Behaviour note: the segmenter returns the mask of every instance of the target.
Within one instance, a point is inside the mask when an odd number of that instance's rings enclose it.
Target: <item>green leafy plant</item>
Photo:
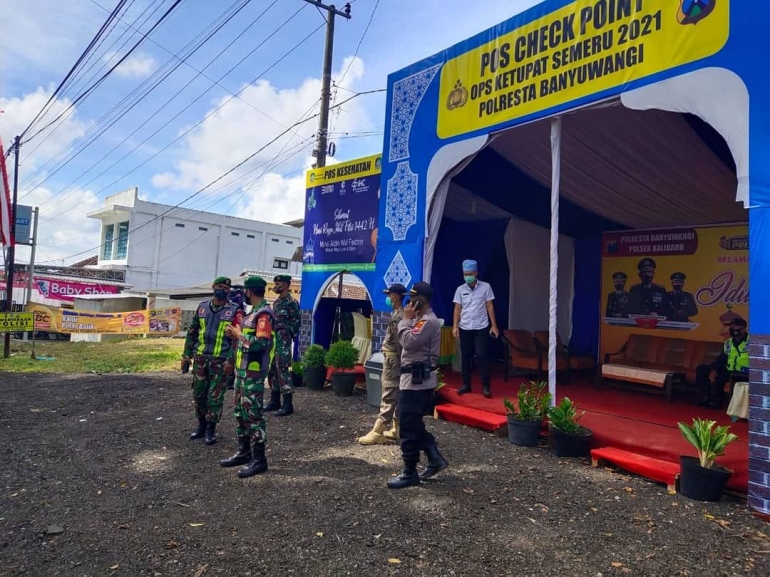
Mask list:
[[[585,411],[578,415],[575,405],[568,397],[564,397],[559,404],[548,409],[548,417],[552,426],[568,434],[575,435],[580,434],[582,428],[577,422],[584,416]]]
[[[326,356],[326,362],[328,366],[340,371],[351,370],[354,368],[359,356],[359,351],[350,341],[344,340],[340,340],[331,345]]]
[[[436,372],[437,382],[437,386],[434,391],[437,391],[446,385],[443,375],[440,369],[438,369],[434,372]]]
[[[517,420],[528,421],[542,421],[545,417],[551,404],[552,396],[547,389],[547,383],[543,382],[530,381],[528,384],[522,384],[518,392],[518,408],[506,397],[503,401],[505,407],[508,415]]]
[[[291,366],[291,372],[298,377],[302,377],[304,373],[303,367],[302,363],[298,362],[294,362]]]
[[[326,366],[326,360],[327,354],[323,347],[314,343],[306,349],[302,357],[302,365],[303,371],[318,369],[324,369]]]
[[[715,459],[723,455],[725,449],[728,444],[738,439],[736,435],[729,432],[729,426],[717,426],[715,429],[716,422],[709,420],[693,419],[692,427],[679,421],[678,426],[684,437],[697,451],[701,467],[711,469],[715,468]]]

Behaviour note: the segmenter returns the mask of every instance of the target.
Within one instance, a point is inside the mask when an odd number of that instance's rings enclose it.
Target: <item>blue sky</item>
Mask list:
[[[173,56],[230,8],[244,0],[185,0],[95,92],[75,106],[61,121],[23,145],[19,203],[41,206],[39,261],[61,264],[84,258],[99,243],[98,222],[84,215],[102,205],[105,196],[137,185],[143,199],[172,204],[180,202],[256,151],[265,148],[240,170],[182,206],[276,222],[302,217],[303,171],[309,167],[317,119],[313,119],[268,146],[286,127],[317,111],[324,40],[323,26],[277,65],[273,64],[324,22],[317,9],[301,0],[252,0],[191,57],[113,125],[101,119],[134,90],[156,80],[179,61]],[[337,18],[333,70],[336,103],[358,92],[385,88],[387,75],[489,27],[537,3],[533,0],[379,0],[354,0],[350,22]],[[112,10],[118,0],[34,0],[0,13],[0,29],[6,30],[0,58],[3,67],[0,88],[0,134],[6,146],[32,120]],[[41,128],[63,111],[87,84],[88,77],[113,65],[141,37],[125,23],[146,32],[173,0],[134,0],[85,68],[94,67],[57,100],[37,128]],[[359,96],[332,114],[330,130],[337,146],[336,161],[381,152],[385,94]],[[28,259],[27,247],[20,248],[20,261]],[[244,34],[219,55],[240,33]],[[69,157],[89,143],[75,158]],[[281,30],[267,39],[283,23]]]

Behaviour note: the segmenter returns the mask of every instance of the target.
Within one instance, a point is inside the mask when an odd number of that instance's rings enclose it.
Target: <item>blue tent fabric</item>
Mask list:
[[[574,295],[572,315],[572,331],[570,346],[574,351],[584,354],[589,354],[595,358],[598,353],[601,316],[601,267],[602,261],[601,236],[591,238],[575,239],[575,258]]]
[[[323,346],[326,350],[330,346],[334,327],[335,313],[336,307],[340,307],[342,313],[351,312],[357,312],[361,311],[364,316],[370,317],[372,310],[371,303],[367,301],[352,299],[342,299],[325,297],[320,300],[313,316],[314,330],[314,343]]]

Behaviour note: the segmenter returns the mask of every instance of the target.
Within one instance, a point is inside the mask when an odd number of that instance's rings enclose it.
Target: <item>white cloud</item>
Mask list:
[[[152,55],[138,51],[133,53],[115,69],[114,74],[128,78],[142,78],[150,75],[156,67],[156,61]],[[103,60],[110,68],[116,64],[123,56],[114,51],[111,51],[104,55]]]
[[[224,188],[219,194],[229,193],[244,183],[236,184],[239,175],[257,168],[245,178],[245,183],[253,182],[244,202],[253,218],[274,222],[282,222],[291,218],[301,217],[303,213],[301,196],[304,192],[304,174],[300,171],[310,165],[308,150],[314,142],[318,120],[314,118],[268,145],[274,139],[305,115],[312,116],[318,109],[307,112],[320,100],[321,78],[308,78],[299,87],[279,89],[265,79],[247,87],[240,95],[243,100],[232,99],[186,136],[180,153],[181,159],[174,164],[174,170],[155,175],[152,180],[154,187],[191,191],[204,186],[256,151],[265,146],[240,172],[222,182],[234,184]],[[372,125],[359,100],[353,100],[342,106],[339,115],[333,114],[332,129],[336,132],[353,132]],[[338,79],[350,65],[337,99],[339,103],[352,94],[350,90],[364,76],[363,60],[347,58],[333,77]],[[214,103],[213,111],[230,97],[224,97]],[[284,178],[276,173],[284,174],[299,172],[297,176]],[[278,153],[280,168],[271,163]]]

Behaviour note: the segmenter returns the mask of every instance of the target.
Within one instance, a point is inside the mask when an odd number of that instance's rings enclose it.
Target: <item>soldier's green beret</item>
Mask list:
[[[244,287],[247,289],[257,289],[261,288],[264,289],[267,285],[266,281],[262,278],[258,276],[253,276],[247,278],[244,283]]]
[[[278,282],[287,283],[291,283],[292,279],[293,278],[289,275],[278,275],[274,277],[274,283],[280,283]]]
[[[227,287],[231,286],[231,279],[227,277],[223,276],[218,277],[213,280],[213,285],[222,284],[229,286]]]

